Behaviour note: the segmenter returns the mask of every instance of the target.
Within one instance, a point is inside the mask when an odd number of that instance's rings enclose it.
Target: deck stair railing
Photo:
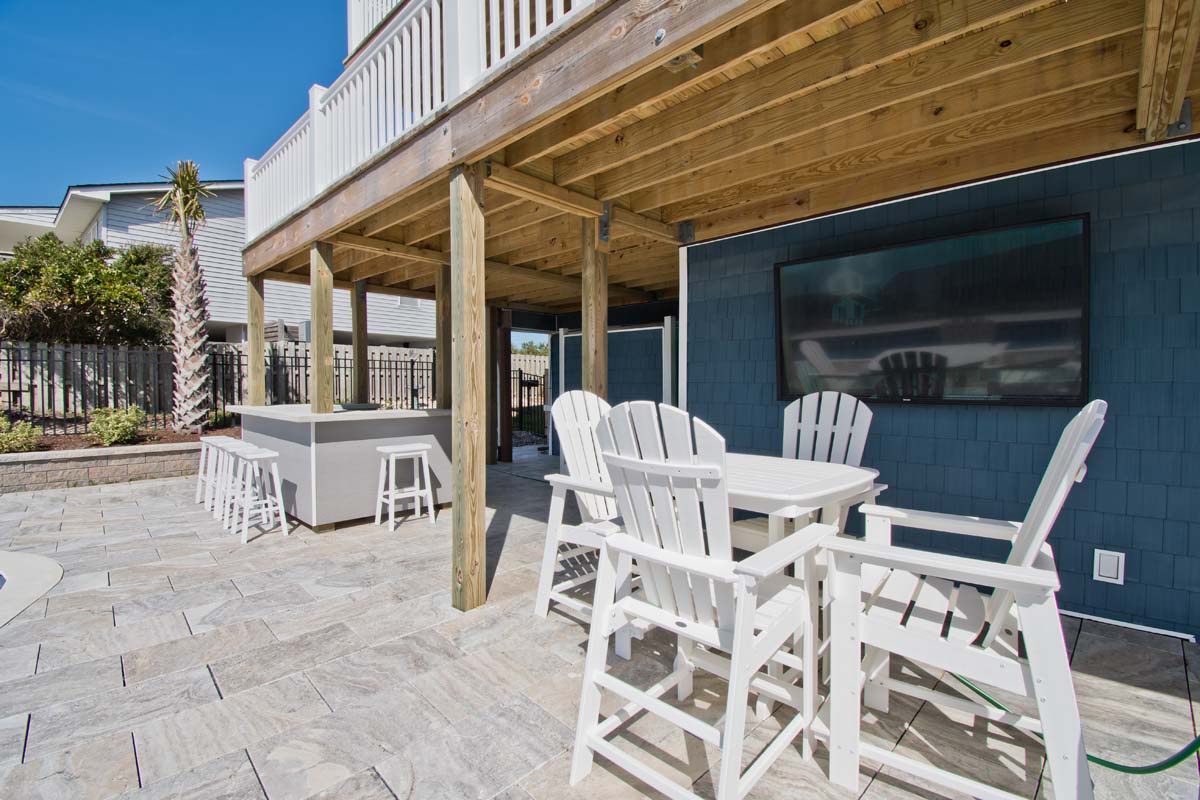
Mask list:
[[[348,0],[351,56],[341,76],[330,87],[314,86],[309,91],[309,109],[260,159],[245,162],[247,241],[251,241],[287,217],[454,100],[462,96],[525,49],[582,14],[596,0]]]

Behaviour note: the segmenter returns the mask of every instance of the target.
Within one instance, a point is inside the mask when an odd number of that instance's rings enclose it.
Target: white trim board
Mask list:
[[[1176,638],[1195,643],[1196,639],[1194,635],[1127,622],[1115,620],[1079,612],[1064,610],[1060,608],[1059,613],[1064,616],[1101,623],[1148,633]]]

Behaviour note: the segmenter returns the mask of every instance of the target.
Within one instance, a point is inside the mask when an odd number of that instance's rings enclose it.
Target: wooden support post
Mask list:
[[[596,219],[584,218],[582,224],[582,389],[607,398],[608,254],[598,248],[598,225]]]
[[[310,319],[311,341],[310,403],[313,413],[330,413],[333,409],[333,374],[334,358],[333,335],[333,245],[326,243],[315,243],[310,250]]]
[[[438,408],[450,408],[452,395],[452,345],[451,266],[438,267],[435,277],[435,345],[434,376],[436,395],[435,401]]]
[[[247,379],[244,402],[248,405],[264,405],[266,401],[265,380],[265,358],[264,279],[259,275],[247,278],[247,316],[248,320],[246,356],[247,362]]]
[[[512,312],[508,310],[499,310],[499,324],[496,331],[496,347],[498,374],[499,451],[497,456],[500,462],[511,463],[513,459],[512,447],[513,399],[512,362],[511,336],[512,332]]]
[[[498,310],[490,305],[487,310],[487,327],[486,358],[488,374],[487,395],[487,426],[485,439],[488,465],[497,464],[498,450],[498,441],[497,437],[499,417],[498,410],[498,388],[499,370],[497,360],[497,332],[499,321]]]
[[[370,403],[370,395],[367,310],[367,280],[356,281],[351,293],[352,301],[352,376],[353,383],[352,400],[355,403]]]
[[[453,555],[452,602],[455,608],[465,611],[481,605],[486,599],[485,452],[486,399],[488,374],[485,349],[486,324],[484,252],[483,184],[478,165],[464,165],[452,169],[450,187],[452,273],[451,300],[452,309],[453,395]]]

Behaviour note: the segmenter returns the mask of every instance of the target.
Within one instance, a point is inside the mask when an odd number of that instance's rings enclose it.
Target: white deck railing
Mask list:
[[[253,240],[375,155],[426,118],[468,91],[534,42],[577,17],[596,0],[349,0],[351,49],[356,51],[340,77],[329,87],[311,87],[309,110],[259,159],[245,161],[247,241]]]

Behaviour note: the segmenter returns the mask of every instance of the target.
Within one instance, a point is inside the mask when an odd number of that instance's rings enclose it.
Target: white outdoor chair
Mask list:
[[[791,402],[784,410],[782,457],[860,467],[873,416],[868,406],[851,395],[832,391],[809,393]],[[768,520],[755,520],[736,525],[734,529],[734,547],[754,553],[784,536],[786,523],[790,522],[794,527],[816,520],[822,509],[795,507],[771,516]],[[857,504],[875,501],[880,493],[888,488],[885,484],[875,484],[869,491],[842,504],[837,518],[820,520],[840,527],[844,525],[848,509]]]
[[[605,533],[618,531],[616,502],[613,497],[607,470],[603,464],[595,437],[595,429],[603,415],[609,412],[611,406],[599,396],[583,391],[569,391],[557,398],[550,411],[568,475],[550,474],[545,478],[553,486],[544,553],[535,605],[535,615],[546,617],[551,600],[569,609],[585,620],[590,618],[591,604],[567,593],[596,579],[594,559]],[[583,525],[569,525],[562,523],[567,493],[573,491]],[[569,576],[555,585],[554,580],[561,567],[566,567]]]
[[[866,540],[839,538],[828,543],[832,589],[832,654],[830,776],[834,783],[857,790],[860,757],[977,798],[1011,798],[1015,796],[938,766],[917,761],[863,740],[860,734],[860,693],[865,683],[867,705],[886,712],[890,690],[1043,735],[1049,771],[1056,797],[1091,799],[1092,790],[1073,685],[1055,595],[1060,584],[1052,552],[1046,540],[1072,485],[1086,475],[1085,460],[1103,426],[1107,403],[1097,399],[1086,406],[1065,428],[1023,522],[1019,523],[864,505],[867,522]],[[943,682],[961,692],[956,696],[891,678],[889,661],[892,653],[926,666],[1034,700],[1039,718],[993,708],[949,678]],[[1011,552],[1005,563],[903,548],[890,544],[893,525],[1009,541]],[[861,596],[864,570],[874,567],[890,570],[883,584],[864,602]],[[975,586],[994,588],[989,597]]]
[[[572,785],[588,775],[596,752],[672,798],[697,797],[607,739],[625,723],[645,709],[722,750],[716,799],[731,800],[742,797],[801,733],[803,756],[811,758],[816,731],[815,616],[805,588],[814,587],[815,551],[837,533],[831,525],[812,525],[739,563],[732,560],[728,493],[725,480],[725,441],[710,426],[675,407],[639,401],[616,406],[596,430],[627,531],[603,536],[571,771]],[[676,635],[677,649],[673,673],[648,688],[638,688],[605,672],[609,638],[636,620]],[[797,712],[743,773],[741,767],[749,693],[753,691],[789,705]],[[674,687],[680,700],[692,694],[692,672],[698,667],[729,681],[724,720],[713,725],[659,699]],[[639,595],[622,594],[618,582],[633,560],[643,581]],[[600,721],[601,690],[611,691],[628,704]],[[787,681],[767,676],[760,668],[774,660],[791,670]],[[799,561],[802,579],[788,578],[783,569]]]

